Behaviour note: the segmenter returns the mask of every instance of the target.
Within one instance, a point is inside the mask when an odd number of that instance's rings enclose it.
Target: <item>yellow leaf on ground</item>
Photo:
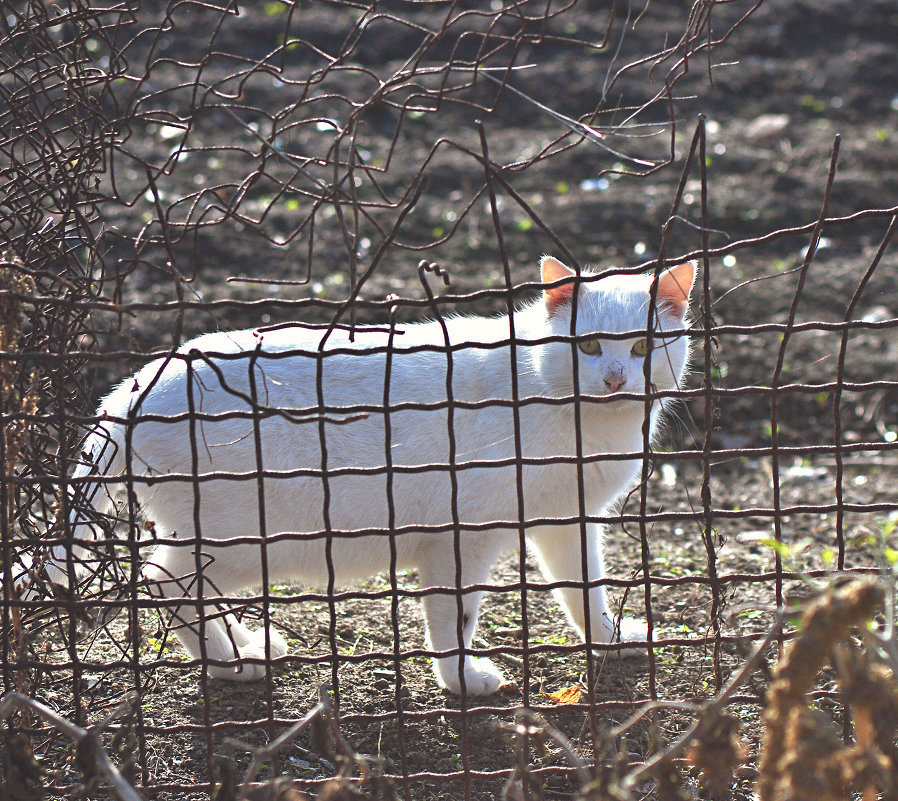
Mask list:
[[[580,702],[582,688],[580,684],[576,684],[551,693],[540,693],[544,696],[547,697],[557,704],[574,704]]]

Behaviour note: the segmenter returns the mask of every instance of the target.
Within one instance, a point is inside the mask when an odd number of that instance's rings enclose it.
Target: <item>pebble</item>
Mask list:
[[[761,114],[753,120],[745,127],[744,132],[747,138],[753,140],[758,140],[773,139],[779,137],[786,131],[790,124],[790,117],[786,114]]]

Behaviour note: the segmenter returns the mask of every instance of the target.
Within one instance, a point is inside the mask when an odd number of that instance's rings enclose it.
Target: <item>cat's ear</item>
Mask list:
[[[657,293],[658,303],[667,305],[679,317],[684,317],[688,307],[689,297],[695,278],[696,262],[687,262],[667,269],[657,279],[658,288]]]
[[[576,272],[554,258],[545,255],[540,259],[541,280],[543,284],[549,284],[565,278],[576,278]],[[551,316],[561,304],[571,301],[576,281],[571,281],[561,285],[544,289],[544,300],[548,311]]]

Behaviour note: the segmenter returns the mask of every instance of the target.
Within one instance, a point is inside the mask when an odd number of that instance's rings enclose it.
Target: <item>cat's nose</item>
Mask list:
[[[604,382],[610,392],[618,392],[626,383],[626,378],[620,374],[612,374],[604,377]]]

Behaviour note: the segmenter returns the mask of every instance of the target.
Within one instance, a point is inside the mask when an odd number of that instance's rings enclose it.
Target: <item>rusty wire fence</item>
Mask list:
[[[699,771],[707,797],[750,797],[760,742],[776,725],[761,718],[764,690],[789,627],[780,611],[842,575],[888,572],[898,505],[893,488],[898,417],[896,317],[877,297],[894,288],[894,207],[833,212],[840,141],[820,169],[816,215],[789,227],[729,238],[713,214],[713,153],[700,99],[732,38],[751,25],[759,3],[739,2],[661,8],[583,3],[354,3],[78,2],[6,4],[0,30],[0,309],[2,640],[4,797],[296,798],[301,793],[416,798],[695,797]],[[579,389],[557,402],[559,437],[575,433],[574,457],[530,452],[519,423],[535,402],[502,385],[473,389],[452,383],[452,368],[479,346],[437,346],[441,398],[391,398],[388,366],[373,397],[358,373],[340,396],[324,397],[320,351],[303,346],[286,352],[313,365],[315,404],[279,409],[251,387],[241,398],[253,460],[234,466],[233,510],[221,491],[216,526],[254,520],[224,548],[198,524],[204,482],[228,476],[204,471],[207,376],[195,387],[199,405],[159,425],[181,425],[192,461],[183,472],[160,476],[132,444],[141,424],[125,415],[124,470],[100,482],[118,501],[107,514],[88,503],[85,442],[99,399],[155,356],[192,374],[235,362],[252,376],[261,351],[244,343],[219,360],[177,348],[198,333],[254,328],[270,339],[300,320],[307,338],[385,335],[384,359],[402,361],[402,326],[425,317],[448,329],[455,314],[501,315],[543,292],[536,263],[548,251],[575,269],[609,253],[631,274],[697,261],[686,332],[693,342],[691,374],[680,388],[635,393],[646,412],[663,396],[672,410],[656,442],[641,425],[636,486],[608,509],[585,508],[583,474],[622,455],[583,452]],[[520,512],[494,524],[522,544],[545,519],[528,516],[524,471],[567,458],[571,482],[552,491],[581,507],[567,521],[585,539],[592,524],[606,527],[605,575],[548,578],[526,552],[506,554],[483,582],[462,577],[468,532],[459,509],[459,477],[473,469],[502,469]],[[638,659],[622,659],[620,643],[582,645],[550,592],[572,586],[584,595],[605,587],[615,614],[648,620]],[[497,694],[449,693],[428,667],[434,658],[463,659],[467,652],[494,660],[508,681]],[[413,466],[393,463],[389,419],[412,408],[445,440],[445,458]],[[453,420],[479,404],[517,418],[515,442],[470,455]],[[421,531],[451,540],[452,580],[423,588],[398,554]],[[195,498],[194,531],[160,531],[139,500],[174,482]],[[283,527],[265,514],[277,481],[296,477],[317,481],[311,518]],[[654,239],[625,252],[614,244],[637,230],[602,210],[604,192],[623,186],[638,196]],[[378,477],[368,524],[341,528],[339,481],[352,472]],[[313,432],[315,464],[286,464],[260,430],[273,418]],[[173,538],[196,566],[176,577],[182,594],[155,591],[140,568]],[[237,657],[249,633],[273,627],[237,669],[258,674],[257,682],[226,681],[208,643],[221,622]],[[434,596],[453,600],[455,646],[437,648],[422,635],[420,602]],[[340,543],[367,534],[379,538],[387,566],[373,553],[354,556],[372,575],[341,582]],[[850,742],[851,721],[833,673],[806,687]],[[282,569],[291,538],[320,543],[325,571],[316,578]],[[380,461],[354,462],[352,425],[382,420]],[[213,564],[237,571],[257,559],[260,582],[237,594],[219,588]],[[427,475],[417,508],[397,510],[392,489],[412,474]],[[483,593],[479,634],[465,643],[466,598]],[[861,623],[880,600],[850,595],[854,618]],[[858,235],[866,245],[848,269],[838,261]],[[174,636],[198,626],[196,653],[187,653]],[[533,348],[509,331],[493,347]],[[437,524],[424,510],[437,504],[447,508]],[[53,573],[53,547],[70,554]],[[576,354],[576,336],[554,336]]]

